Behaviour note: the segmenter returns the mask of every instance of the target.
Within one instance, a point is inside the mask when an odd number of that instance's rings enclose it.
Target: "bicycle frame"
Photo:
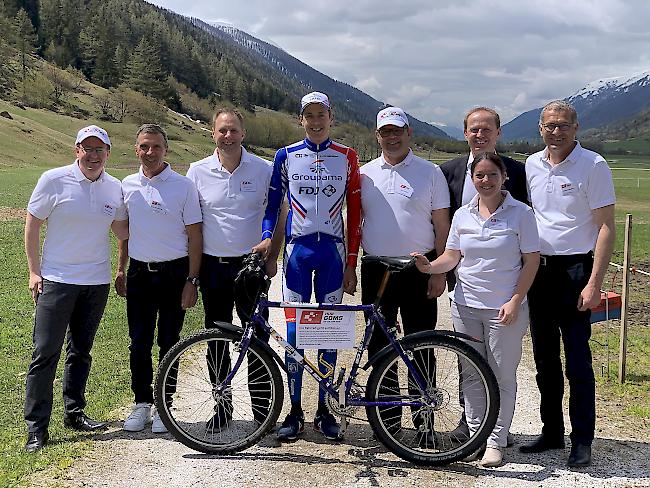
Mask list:
[[[338,398],[340,406],[378,406],[382,407],[403,406],[421,407],[426,404],[434,403],[435,399],[427,394],[426,381],[419,373],[395,336],[394,329],[388,330],[383,317],[375,304],[363,305],[331,304],[268,301],[263,294],[257,304],[257,309],[246,326],[239,346],[240,350],[238,357],[224,381],[216,390],[220,393],[227,388],[242,362],[251,343],[256,325],[261,326],[286,352],[290,356],[318,383],[320,387],[333,397]],[[363,336],[357,347],[357,352],[343,390],[340,389],[345,368],[341,368],[340,372],[341,381],[334,382],[334,369],[325,375],[321,374],[318,368],[297,351],[285,338],[274,329],[262,315],[265,310],[270,308],[307,308],[323,310],[340,311],[369,312],[370,316],[367,320]],[[379,326],[389,340],[389,347],[393,348],[401,358],[422,395],[425,401],[378,401],[372,402],[356,397],[351,398],[350,393],[358,372],[362,356],[370,340],[375,324]]]

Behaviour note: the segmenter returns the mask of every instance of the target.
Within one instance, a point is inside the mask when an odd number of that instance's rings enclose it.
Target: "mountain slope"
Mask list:
[[[335,108],[336,116],[339,120],[356,122],[369,127],[374,127],[376,113],[386,105],[354,87],[345,83],[335,80],[316,70],[277,47],[231,26],[220,24],[211,25],[198,19],[191,19],[194,24],[201,27],[222,41],[228,41],[246,51],[248,55],[275,71],[284,75],[282,88],[293,91],[296,83],[300,88],[300,93],[296,94],[298,99],[308,90],[317,90],[326,92],[332,100]],[[418,135],[428,135],[439,138],[451,139],[444,131],[430,124],[425,123],[409,115],[412,127]]]
[[[650,70],[633,76],[602,79],[590,83],[565,99],[575,107],[578,113],[581,132],[600,127],[629,118],[642,111],[650,108]],[[537,129],[541,107],[524,113],[503,126],[502,139],[506,141],[523,139],[527,140],[540,138]]]

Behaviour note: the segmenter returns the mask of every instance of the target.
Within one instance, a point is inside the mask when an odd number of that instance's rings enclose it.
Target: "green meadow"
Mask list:
[[[24,209],[37,179],[45,169],[73,162],[73,138],[79,128],[95,122],[108,130],[114,144],[108,164],[108,172],[121,178],[137,169],[133,150],[134,124],[103,123],[96,120],[80,120],[41,110],[24,110],[0,101],[0,111],[8,111],[14,120],[0,117],[0,267],[3,277],[0,286],[0,354],[3,359],[0,369],[0,389],[3,393],[3,407],[0,411],[0,486],[23,485],[31,473],[48,468],[56,473],[63,470],[92,447],[91,437],[63,428],[61,392],[62,362],[59,366],[54,389],[55,402],[50,428],[51,444],[37,455],[23,454],[26,433],[22,415],[25,375],[31,356],[31,338],[34,307],[27,286],[27,271],[23,248]],[[127,328],[124,301],[112,291],[93,351],[94,362],[87,390],[88,415],[117,422],[122,420],[131,402]],[[636,310],[631,328],[628,368],[630,382],[623,388],[615,387],[615,363],[610,365],[610,375],[601,377],[599,372],[608,350],[594,344],[595,365],[603,393],[624,404],[623,415],[648,419],[650,339],[648,335],[647,294],[648,279],[634,278],[633,304]],[[615,261],[622,263],[623,224],[626,212],[633,215],[633,264],[650,272],[650,156],[611,156],[618,199],[616,217],[618,234]],[[210,154],[214,148],[209,133],[196,126],[190,130],[180,117],[169,116],[170,153],[167,159],[183,174],[189,163]],[[595,339],[617,352],[617,335],[601,324],[593,328]],[[187,316],[184,334],[200,328],[202,324],[202,307],[199,303]],[[620,290],[620,274],[607,277]],[[436,161],[445,160],[445,154],[435,153]],[[262,152],[268,157],[273,151],[265,148]]]

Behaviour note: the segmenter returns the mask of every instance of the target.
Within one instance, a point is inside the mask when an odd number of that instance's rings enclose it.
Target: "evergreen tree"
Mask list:
[[[29,58],[34,52],[36,37],[33,26],[25,10],[21,8],[17,13],[14,20],[14,27],[16,46],[20,55],[21,71],[21,79],[23,90],[23,97],[24,99],[25,84],[29,62]]]
[[[167,83],[167,77],[163,69],[159,52],[154,47],[147,39],[143,37],[138,44],[131,56],[127,64],[124,76],[124,84],[128,87],[153,97],[159,100],[167,100],[170,96],[170,89]]]

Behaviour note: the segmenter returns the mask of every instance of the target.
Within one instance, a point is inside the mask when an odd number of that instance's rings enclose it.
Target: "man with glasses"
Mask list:
[[[567,463],[569,467],[588,466],[591,461],[591,448],[595,427],[595,384],[589,341],[591,332],[590,309],[600,303],[600,290],[613,250],[615,239],[614,205],[615,196],[611,172],[605,160],[598,154],[583,148],[575,138],[579,127],[576,110],[565,101],[553,101],[546,105],[540,114],[539,131],[546,145],[545,149],[530,156],[526,163],[526,174],[531,203],[536,217],[540,237],[541,255],[540,267],[528,294],[531,320],[531,333],[537,373],[536,378],[541,397],[540,414],[543,425],[541,434],[532,442],[519,448],[524,454],[564,448],[563,393],[564,382],[560,352],[560,338],[563,342],[567,377],[570,389],[569,404],[571,451]]]
[[[422,253],[432,260],[438,255],[443,253],[450,226],[449,211],[449,191],[443,174],[438,166],[415,155],[410,147],[412,132],[407,116],[401,108],[388,107],[378,112],[376,136],[382,151],[380,156],[361,167],[361,194],[363,221],[362,228],[362,246],[366,254],[389,256],[404,256],[414,252]],[[445,274],[425,275],[414,268],[392,275],[380,304],[389,328],[396,326],[398,310],[401,314],[404,334],[433,330],[437,321],[437,297],[443,293],[445,286]],[[362,303],[369,304],[375,300],[385,269],[381,263],[362,263],[361,270]],[[374,330],[367,353],[371,357],[387,344],[387,339],[381,330]],[[432,435],[432,429],[422,425],[421,419],[415,417],[414,424]],[[431,441],[431,436],[423,437]]]
[[[167,135],[163,128],[154,124],[144,124],[137,130],[135,151],[140,163],[140,172],[124,178],[122,186],[129,219],[129,239],[118,242],[118,270],[115,282],[116,292],[126,298],[128,327],[131,341],[130,348],[131,387],[134,394],[135,404],[124,424],[124,431],[140,432],[152,420],[152,433],[163,433],[167,431],[157,412],[152,416],[153,393],[152,386],[153,377],[152,350],[156,325],[158,329],[157,338],[160,360],[179,339],[186,310],[196,304],[198,294],[200,261],[202,253],[201,212],[197,190],[192,180],[173,171],[165,159],[168,149]],[[127,258],[130,262],[125,275]]]
[[[447,181],[450,194],[450,220],[460,207],[470,202],[477,192],[472,181],[470,168],[472,163],[477,155],[483,153],[496,153],[496,144],[501,133],[500,124],[500,115],[494,110],[487,107],[475,107],[468,112],[464,119],[464,135],[469,147],[469,154],[445,162],[440,167]],[[525,171],[523,163],[503,155],[499,155],[506,168],[506,180],[503,187],[516,199],[528,205]],[[469,431],[464,413],[457,427],[449,434],[459,441],[466,440],[469,436]],[[448,290],[453,290],[456,282],[455,273],[451,272],[447,274]],[[508,446],[514,444],[514,437],[508,434]],[[461,391],[460,404],[464,403]]]
[[[33,337],[34,351],[27,375],[24,414],[28,429],[27,453],[42,449],[49,439],[48,428],[53,404],[53,383],[63,343],[67,342],[63,382],[64,426],[81,431],[103,430],[107,424],[90,419],[83,411],[86,405],[85,390],[91,366],[91,348],[107,301],[111,278],[109,228],[120,239],[128,238],[128,228],[120,181],[103,171],[112,146],[105,129],[92,125],[79,130],[75,142],[76,161],[70,165],[48,170],[40,177],[28,203],[25,230],[25,248],[29,271],[29,288],[36,306]],[[41,255],[39,258],[40,230],[46,220],[47,226]]]

